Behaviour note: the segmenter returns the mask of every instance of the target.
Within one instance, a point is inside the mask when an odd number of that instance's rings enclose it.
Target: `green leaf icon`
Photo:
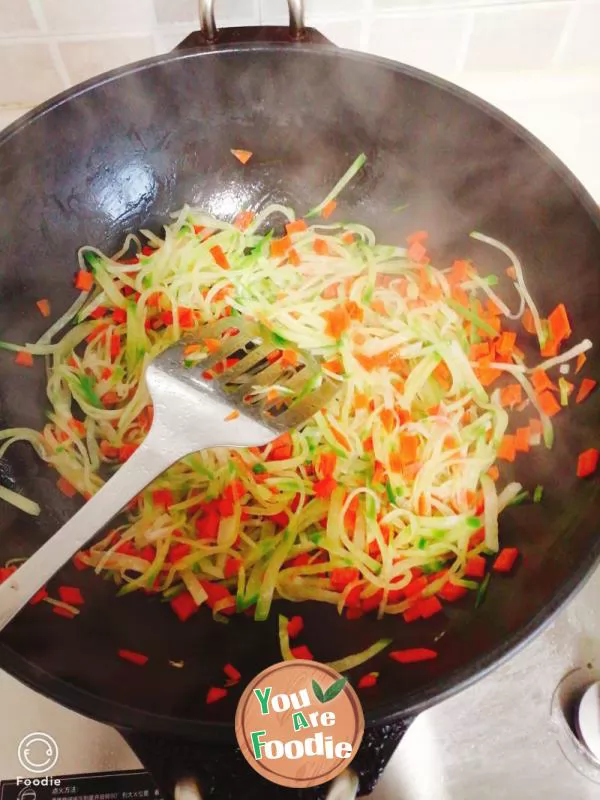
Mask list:
[[[324,703],[325,701],[324,694],[320,686],[317,681],[313,679],[312,682],[312,688],[316,698],[319,702]]]
[[[332,700],[340,694],[347,682],[347,677],[342,677],[334,682],[325,692],[324,696],[324,700],[322,702],[326,703]]]

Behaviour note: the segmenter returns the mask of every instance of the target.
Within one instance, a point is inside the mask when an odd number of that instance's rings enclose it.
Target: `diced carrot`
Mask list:
[[[61,476],[57,481],[56,485],[60,492],[66,496],[70,498],[74,497],[77,493],[77,490],[73,487],[71,483]]]
[[[295,648],[291,648],[291,654],[295,659],[314,660],[314,656],[310,650],[306,645],[302,645]]]
[[[43,317],[49,317],[51,313],[50,305],[49,300],[44,298],[37,301],[36,305]]]
[[[270,246],[270,255],[272,258],[276,258],[284,256],[288,250],[292,247],[292,242],[290,237],[291,236],[287,235],[279,239],[275,239],[271,241]]]
[[[196,324],[196,320],[194,312],[192,309],[184,308],[178,308],[178,317],[179,325],[183,328],[194,328]]]
[[[379,673],[375,672],[372,672],[365,675],[361,676],[357,684],[357,688],[362,689],[375,687],[378,679]]]
[[[127,313],[125,309],[117,308],[112,312],[112,317],[114,324],[122,324],[126,322],[127,318]]]
[[[79,588],[70,586],[58,586],[58,594],[61,601],[70,605],[78,606],[84,604],[84,599]]]
[[[228,693],[227,689],[218,687],[210,687],[207,693],[206,700],[206,704],[212,704],[221,700],[225,698]],[[242,163],[246,163],[243,160]]]
[[[477,361],[481,358],[490,355],[490,346],[489,342],[481,342],[483,343],[472,344],[470,347],[470,351],[469,356],[472,361]]]
[[[329,498],[337,486],[337,481],[332,477],[327,477],[314,483],[313,487],[316,497],[325,498],[323,499]]]
[[[500,402],[502,406],[511,408],[522,402],[522,389],[520,384],[516,383],[514,384],[510,384],[504,387],[500,391]]]
[[[415,244],[424,244],[429,237],[429,233],[424,230],[418,230],[408,235],[406,239],[407,243],[409,247]]]
[[[234,222],[234,226],[240,230],[246,230],[252,222],[255,216],[255,214],[251,211],[247,210],[245,211],[240,211],[236,217]]]
[[[330,576],[330,581],[332,588],[336,591],[342,591],[348,584],[353,583],[360,578],[360,573],[357,568],[349,567],[340,567],[332,570]]]
[[[308,227],[306,223],[303,219],[298,219],[300,220],[295,220],[286,224],[285,228],[288,235],[291,235],[295,233],[299,233],[307,230]]]
[[[325,219],[329,218],[336,208],[338,203],[334,200],[331,200],[324,206],[321,212],[321,216]]]
[[[291,248],[288,252],[287,260],[289,264],[298,268],[301,264],[301,260],[299,255],[295,248]]]
[[[437,595],[448,602],[453,602],[460,599],[466,595],[469,591],[465,587],[453,584],[448,581],[438,593]]]
[[[92,273],[84,270],[80,270],[77,274],[75,280],[75,288],[81,291],[88,291],[92,288],[94,281],[94,277]]]
[[[386,408],[384,408],[379,415],[383,426],[389,434],[394,428],[396,424],[396,416],[393,410]]]
[[[529,424],[530,431],[532,436],[541,436],[543,433],[543,427],[542,423],[540,419],[536,417],[537,418],[532,418]]]
[[[337,462],[337,456],[333,453],[322,453],[319,458],[318,461],[317,469],[322,478],[332,477],[334,473]]]
[[[302,616],[296,615],[291,618],[288,622],[287,627],[288,636],[291,638],[296,638],[300,634],[304,627],[304,622]]]
[[[501,354],[508,356],[512,354],[516,341],[516,333],[507,331],[504,331],[496,344],[496,351]]]
[[[280,363],[282,367],[295,366],[298,362],[298,354],[295,350],[289,349],[284,349],[282,352],[281,359]]]
[[[521,427],[517,429],[515,436],[515,448],[517,452],[528,452],[530,448],[530,441],[531,431],[529,427]]]
[[[512,280],[516,280],[517,274],[516,275],[516,270],[514,266],[509,266],[505,271],[508,277],[512,279]]]
[[[351,232],[345,232],[342,237],[342,241],[347,244],[352,244],[354,241],[354,234]]]
[[[413,241],[409,246],[407,252],[408,258],[412,261],[417,263],[421,263],[426,259],[427,255],[426,249],[420,241]]]
[[[228,270],[230,266],[227,258],[220,245],[216,245],[210,248],[210,252],[215,262],[219,266],[223,269]]]
[[[542,370],[535,370],[532,374],[532,384],[538,394],[547,390],[557,391],[556,385],[548,378],[547,373]]]
[[[336,358],[322,363],[322,367],[327,370],[336,374],[343,374],[344,371],[342,363],[339,359]]]
[[[321,314],[326,323],[325,330],[325,334],[337,340],[338,340],[351,324],[351,318],[346,308],[342,305],[338,305],[332,309]]]
[[[504,435],[498,451],[498,458],[512,462],[515,460],[516,452],[516,443],[514,435],[508,434]]]
[[[548,337],[543,347],[540,348],[541,355],[546,358],[550,358],[558,355],[560,343],[555,340],[552,336],[548,336]]]
[[[535,322],[532,313],[530,309],[526,309],[523,315],[522,319],[522,323],[524,328],[528,333],[532,334],[536,334]]]
[[[576,473],[579,478],[587,477],[595,473],[598,465],[599,455],[599,450],[595,448],[591,448],[579,454]]]
[[[548,316],[548,321],[553,340],[554,339],[558,344],[570,336],[572,331],[564,303],[560,303]]]
[[[137,449],[139,445],[132,443],[126,443],[121,445],[119,449],[119,461],[123,462],[127,461],[133,454]]]
[[[241,673],[231,664],[228,663],[224,665],[223,670],[225,674],[231,681],[238,682],[241,678]]]
[[[398,662],[404,664],[414,663],[437,658],[438,654],[437,652],[426,648],[415,648],[409,649],[392,651],[389,653],[389,657]]]
[[[493,571],[504,573],[509,572],[512,568],[518,556],[518,549],[516,548],[507,547],[502,549],[495,560],[493,566]]]
[[[148,656],[137,652],[125,649],[121,649],[117,651],[119,657],[132,663],[141,666],[146,664],[148,660]]]
[[[500,475],[499,469],[496,465],[492,465],[489,469],[487,474],[492,478],[492,480],[496,481],[499,479]]]
[[[231,149],[230,151],[234,157],[244,165],[249,161],[254,152],[240,149]]]
[[[418,436],[414,435],[402,435],[400,438],[400,454],[404,464],[408,464],[412,463],[417,459],[419,444],[420,442]]]
[[[578,374],[583,367],[587,360],[585,353],[582,353],[577,357],[576,364],[575,374]]]
[[[15,363],[20,366],[29,367],[33,367],[33,357],[29,352],[21,351],[17,353],[15,359]]]
[[[553,394],[549,391],[545,391],[538,395],[538,401],[541,409],[547,416],[552,417],[561,410],[561,406]]]
[[[483,556],[475,555],[477,556],[472,556],[467,560],[464,573],[466,577],[479,578],[484,577],[486,570],[486,561]]]
[[[580,403],[584,401],[595,388],[597,383],[594,379],[584,378],[579,388],[576,398],[576,403]]]
[[[429,596],[431,597],[423,598],[418,601],[418,607],[421,618],[427,619],[442,611],[443,607],[438,598],[434,596]]]
[[[324,256],[329,255],[329,249],[328,245],[326,241],[322,239],[317,237],[314,241],[313,246],[314,251],[316,254]]]
[[[193,596],[187,591],[183,591],[170,600],[170,605],[172,609],[178,617],[180,621],[185,622],[198,610],[199,606],[197,606]]]

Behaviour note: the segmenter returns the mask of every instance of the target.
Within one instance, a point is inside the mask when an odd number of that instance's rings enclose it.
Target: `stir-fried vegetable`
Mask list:
[[[200,339],[186,349],[186,366],[196,367],[220,342],[201,338],[204,322],[243,316],[259,322],[276,343],[282,368],[296,364],[296,347],[309,352],[341,389],[333,401],[299,429],[260,449],[203,451],[176,464],[134,500],[109,534],[78,555],[77,568],[88,566],[114,581],[122,594],[137,590],[162,594],[183,622],[205,604],[221,622],[231,613],[252,610],[256,619],[267,618],[274,598],[326,601],[354,618],[364,613],[402,614],[408,622],[440,613],[443,602],[456,602],[489,576],[488,556],[499,552],[498,518],[504,508],[528,496],[515,481],[498,491],[499,463],[553,439],[551,417],[567,405],[575,387],[561,376],[557,386],[546,371],[576,358],[579,371],[591,344],[587,339],[561,355],[560,349],[572,330],[562,303],[544,321],[528,294],[520,261],[506,246],[480,233],[472,236],[502,251],[510,259],[509,276],[521,302],[514,313],[494,290],[498,277],[481,275],[472,261],[458,260],[449,266],[434,267],[427,252],[428,233],[418,230],[403,247],[379,244],[371,230],[360,224],[308,224],[287,207],[272,204],[257,214],[243,210],[232,224],[185,205],[160,237],[148,230],[126,238],[122,249],[111,258],[92,247],[81,248],[75,286],[83,294],[35,345],[0,344],[26,366],[42,354],[48,361],[49,420],[42,433],[19,428],[0,432],[0,459],[14,442],[25,440],[60,474],[59,487],[65,494],[93,495],[142,442],[152,422],[152,409],[142,377],[149,360],[188,333]],[[365,163],[361,155],[328,196],[306,217],[329,217],[337,207],[335,198]],[[312,657],[305,644],[291,650],[289,640],[303,628],[296,619],[279,627],[284,658]],[[528,367],[515,320],[539,339],[543,362]],[[38,513],[38,505],[3,487],[0,498],[29,513]],[[383,639],[366,652],[335,663],[347,670],[389,643]],[[581,457],[577,474],[588,475],[596,468],[596,454]],[[517,556],[503,551],[494,564],[497,572],[511,567]],[[262,232],[274,218],[285,220],[285,234]],[[585,378],[575,395],[580,403],[596,385]],[[508,414],[515,410],[528,413],[530,421],[513,426]],[[283,389],[276,384],[261,390],[275,401]],[[410,656],[391,653],[403,664]]]

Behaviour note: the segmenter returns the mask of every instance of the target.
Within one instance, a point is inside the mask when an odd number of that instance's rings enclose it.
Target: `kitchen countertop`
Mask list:
[[[412,725],[374,793],[373,800],[479,800],[483,796],[488,800],[568,800],[590,800],[600,797],[600,769],[586,778],[563,755],[550,719],[551,700],[557,684],[572,668],[600,668],[600,572],[596,572],[578,595],[532,643],[477,684],[422,714]],[[597,73],[544,73],[463,75],[461,85],[485,97],[515,117],[553,149],[586,185],[594,197],[600,200],[600,158],[596,137],[600,124],[600,81]],[[0,672],[0,702],[3,724],[0,729],[0,779],[14,777],[24,772],[17,759],[17,745],[26,733],[45,731],[56,740],[60,754],[53,774],[62,774],[139,768],[139,763],[114,730],[69,711],[27,689],[6,674]],[[0,109],[0,127],[20,115],[21,109]]]

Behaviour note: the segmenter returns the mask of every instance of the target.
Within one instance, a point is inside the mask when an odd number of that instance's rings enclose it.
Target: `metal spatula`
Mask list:
[[[0,586],[0,631],[42,586],[109,521],[154,479],[181,458],[204,449],[220,446],[238,448],[264,445],[282,433],[304,422],[333,397],[337,387],[327,379],[319,380],[319,366],[309,355],[299,352],[296,365],[284,367],[279,362],[276,345],[264,338],[257,325],[230,318],[204,327],[198,344],[210,340],[214,353],[194,364],[190,339],[184,340],[166,350],[147,366],[145,379],[154,407],[154,419],[146,439],[114,476],[56,533],[26,562]],[[263,390],[275,384],[281,389],[276,399]]]

